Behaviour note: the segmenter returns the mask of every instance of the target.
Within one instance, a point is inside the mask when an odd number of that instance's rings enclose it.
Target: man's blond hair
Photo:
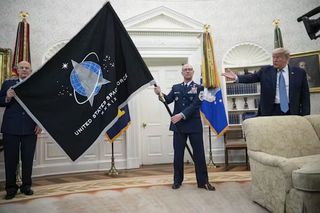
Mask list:
[[[274,49],[272,53],[273,55],[276,54],[282,54],[286,56],[288,59],[290,56],[290,52],[285,48],[277,48],[275,49]]]

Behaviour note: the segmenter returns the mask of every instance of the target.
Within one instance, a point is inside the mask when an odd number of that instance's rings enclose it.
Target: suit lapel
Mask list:
[[[188,91],[190,91],[190,89],[194,86],[194,82],[192,81],[191,81],[188,87]]]
[[[182,94],[185,94],[187,89],[185,85],[184,87],[184,83],[183,81],[180,85],[180,89]]]
[[[182,82],[183,93],[186,94],[189,92],[191,87],[192,87],[194,83],[192,80],[189,85],[187,87],[183,85],[185,84],[183,83]]]
[[[277,77],[277,69],[273,67],[271,74],[271,81],[274,95],[275,97],[276,91]]]
[[[13,86],[19,83],[19,79],[16,79],[12,80],[10,84],[12,85],[10,86]]]
[[[290,68],[292,67],[288,66],[288,70],[289,84],[289,103],[292,98],[290,97],[292,96],[295,83],[294,84],[295,80],[295,70],[293,69]]]

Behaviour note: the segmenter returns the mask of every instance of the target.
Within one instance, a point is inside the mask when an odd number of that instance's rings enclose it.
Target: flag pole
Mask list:
[[[207,165],[208,168],[215,168],[219,167],[214,163],[213,159],[212,148],[211,130],[210,125],[208,125],[208,126],[209,126],[208,136],[209,134],[209,161]],[[215,86],[214,81],[213,83],[212,79],[214,77],[207,72],[207,76],[205,76],[205,80],[206,80],[205,84],[207,88],[211,88]],[[205,34],[208,34],[210,37],[209,32],[210,25],[207,24],[204,26],[205,30]],[[205,62],[205,68],[206,70],[209,66],[209,63],[206,59]]]
[[[170,116],[171,118],[173,115],[173,114],[170,109],[164,98],[163,93],[160,93],[159,95],[159,99],[164,105],[166,109]],[[195,162],[194,159],[193,154],[188,144],[186,142],[186,147],[188,151],[188,152],[191,157],[193,161],[194,162]],[[178,127],[176,124],[175,126],[179,133],[179,131]],[[155,87],[158,85],[154,84]]]
[[[17,66],[19,62],[24,61],[28,61],[31,65],[30,50],[30,44],[29,40],[30,30],[29,24],[28,24],[26,19],[29,17],[29,13],[25,11],[20,11],[19,15],[21,19],[22,20],[18,23],[17,34],[14,53],[12,63],[12,69],[11,76],[18,76],[17,70]],[[21,184],[22,182],[21,168],[20,155],[19,158],[17,165],[16,174],[16,181]]]
[[[107,175],[112,176],[118,176],[119,174],[119,173],[115,166],[114,151],[114,142],[112,142],[111,145],[112,149],[111,162],[111,167],[107,174]]]

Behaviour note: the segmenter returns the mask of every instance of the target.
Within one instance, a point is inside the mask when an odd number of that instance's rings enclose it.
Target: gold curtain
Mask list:
[[[7,79],[11,76],[11,64],[12,50],[10,49],[6,49],[0,48],[0,71],[1,73],[0,78],[0,82],[2,86],[3,81]]]

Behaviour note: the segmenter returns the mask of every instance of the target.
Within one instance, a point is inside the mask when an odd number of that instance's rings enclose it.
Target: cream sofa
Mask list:
[[[252,199],[272,212],[277,213],[320,213],[320,115],[311,115],[307,116],[279,116],[251,118],[244,121],[243,128],[247,144],[252,178]]]

